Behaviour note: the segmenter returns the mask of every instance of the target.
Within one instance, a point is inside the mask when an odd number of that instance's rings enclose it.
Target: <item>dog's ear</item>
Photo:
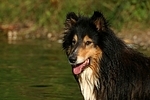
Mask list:
[[[102,30],[106,30],[104,29],[107,28],[107,24],[106,20],[103,15],[103,14],[97,11],[96,10],[91,18],[92,23],[95,25],[98,31]]]
[[[66,15],[65,26],[65,31],[67,31],[75,24],[78,19],[78,16],[73,12],[71,12]]]

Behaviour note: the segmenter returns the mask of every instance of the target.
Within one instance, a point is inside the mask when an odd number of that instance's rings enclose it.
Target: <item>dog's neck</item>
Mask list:
[[[93,70],[89,67],[85,69],[81,74],[78,80],[79,80],[79,84],[81,89],[82,94],[84,98],[84,100],[96,100],[97,96],[97,91],[99,87],[99,80],[93,72]]]

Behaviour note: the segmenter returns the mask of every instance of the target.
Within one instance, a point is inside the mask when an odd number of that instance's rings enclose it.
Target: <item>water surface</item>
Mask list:
[[[81,95],[77,84],[71,72],[71,68],[68,63],[66,59],[65,55],[61,47],[61,44],[45,40],[25,40],[14,42],[12,42],[12,44],[7,43],[7,41],[3,40],[1,40],[0,45],[0,100],[82,100],[82,96]]]

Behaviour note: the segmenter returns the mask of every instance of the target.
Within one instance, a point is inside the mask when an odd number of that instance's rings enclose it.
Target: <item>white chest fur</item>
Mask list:
[[[96,94],[94,90],[95,86],[97,89],[99,85],[99,81],[97,77],[96,79],[96,77],[93,73],[93,70],[89,67],[87,68],[82,72],[80,77],[79,78],[79,82],[82,94],[84,98],[84,100],[96,100]]]

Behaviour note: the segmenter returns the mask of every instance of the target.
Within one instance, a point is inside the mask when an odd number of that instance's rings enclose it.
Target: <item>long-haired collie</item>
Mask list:
[[[114,32],[110,29],[107,21],[104,17],[101,12],[95,11],[91,17],[87,17],[79,15],[77,15],[73,12],[68,13],[66,17],[65,24],[65,30],[63,40],[63,47],[68,58],[69,62],[72,67],[72,72],[80,87],[84,100],[150,100],[150,58],[146,57],[140,53],[125,45],[125,43],[121,40],[115,36]]]

